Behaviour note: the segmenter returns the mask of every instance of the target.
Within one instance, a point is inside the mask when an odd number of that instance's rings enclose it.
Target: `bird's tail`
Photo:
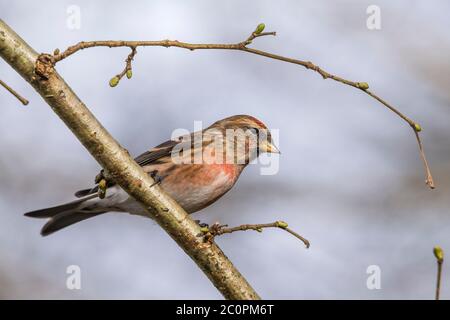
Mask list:
[[[41,235],[46,236],[59,230],[76,223],[98,215],[107,212],[107,210],[103,210],[99,208],[92,208],[92,205],[86,205],[87,201],[97,197],[97,193],[84,198],[72,202],[57,206],[38,210],[25,213],[24,215],[28,217],[39,218],[49,218],[49,221],[45,224],[41,230]]]

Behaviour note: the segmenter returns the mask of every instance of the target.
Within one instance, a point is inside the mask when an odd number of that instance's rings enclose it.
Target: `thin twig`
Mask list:
[[[423,148],[423,144],[420,138],[420,136],[417,130],[414,130],[414,131],[418,145],[420,154],[425,168],[426,178],[425,183],[432,189],[436,188],[435,187],[434,181],[428,164],[425,153]]]
[[[440,298],[441,279],[442,273],[442,267],[444,260],[444,253],[441,247],[437,246],[433,248],[433,252],[436,258],[437,264],[437,280],[436,285],[435,300],[439,300]]]
[[[438,266],[437,281],[436,288],[436,292],[435,299],[438,300],[440,299],[440,290],[441,284],[442,266],[442,262],[439,262],[439,260],[437,264]]]
[[[125,67],[122,72],[118,74],[114,77],[111,79],[109,83],[111,87],[113,87],[117,86],[117,85],[124,75],[127,75],[127,79],[131,79],[132,75],[132,65],[131,63],[135,56],[137,52],[136,47],[131,47],[131,53],[130,53],[125,61],[126,63]]]
[[[13,95],[24,105],[28,105],[29,101],[28,100],[24,98],[9,86],[4,82],[1,79],[0,81],[0,85],[1,85],[8,91]]]
[[[246,224],[235,227],[228,228],[228,225],[220,225],[218,222],[209,227],[202,228],[203,233],[205,233],[205,239],[209,241],[213,241],[214,237],[239,231],[243,231],[252,230],[260,232],[265,228],[279,228],[284,230],[291,234],[300,240],[305,244],[306,248],[310,248],[310,243],[308,240],[289,228],[287,223],[283,221],[277,221],[272,223],[258,224]]]
[[[247,47],[256,38],[269,35],[275,36],[277,32],[262,32],[264,25],[262,24],[262,30],[258,30],[260,26],[254,31],[250,35],[245,41],[232,44],[198,44],[181,42],[176,40],[146,41],[97,41],[81,42],[68,48],[63,52],[56,52],[52,58],[54,64],[62,60],[83,49],[95,47],[130,47],[133,51],[137,47],[156,46],[185,48],[189,50],[206,49],[235,50],[262,56],[269,58],[302,66],[318,73],[325,79],[330,79],[355,88],[359,89],[378,101],[389,109],[410,125],[415,133],[421,157],[425,170],[426,178],[425,182],[430,188],[435,189],[435,184],[428,164],[420,137],[418,133],[422,130],[419,124],[410,119],[401,112],[372,92],[368,90],[369,86],[366,82],[356,82],[348,80],[332,74],[322,69],[310,61],[306,61],[290,58],[256,49]],[[127,67],[122,74],[117,75],[121,77],[126,73]]]

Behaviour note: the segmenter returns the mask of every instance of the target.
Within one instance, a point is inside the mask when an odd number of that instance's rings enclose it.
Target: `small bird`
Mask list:
[[[244,168],[262,153],[280,153],[272,141],[271,134],[263,122],[251,116],[245,115],[236,115],[217,121],[206,129],[186,135],[165,142],[138,156],[135,160],[163,189],[189,213],[194,213],[212,204],[230,190],[236,182]],[[46,236],[68,226],[81,221],[110,211],[125,212],[136,215],[148,216],[146,210],[123,190],[113,182],[107,180],[107,187],[105,197],[99,197],[99,186],[81,190],[75,193],[78,200],[57,206],[25,213],[26,217],[41,218],[49,218],[48,222],[42,228],[41,235]]]

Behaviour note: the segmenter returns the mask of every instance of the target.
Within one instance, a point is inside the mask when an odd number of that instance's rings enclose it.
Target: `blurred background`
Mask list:
[[[280,169],[277,175],[263,176],[258,165],[249,166],[234,189],[212,206],[194,216],[204,222],[234,225],[284,220],[313,243],[308,251],[299,240],[279,230],[269,229],[260,234],[251,231],[222,236],[216,241],[262,297],[269,299],[433,299],[437,264],[431,250],[437,244],[450,253],[450,89],[450,37],[448,31],[449,1],[315,1],[242,1],[142,1],[113,3],[109,1],[0,1],[1,17],[38,52],[52,52],[84,40],[155,40],[167,38],[200,43],[232,43],[244,40],[260,21],[266,23],[266,31],[277,31],[277,36],[259,38],[250,46],[287,56],[312,61],[326,70],[351,80],[369,82],[370,88],[423,126],[423,141],[438,188],[432,191],[424,184],[424,172],[413,133],[408,125],[363,92],[323,78],[301,67],[239,52],[215,51],[188,51],[176,48],[139,48],[133,64],[133,80],[124,79],[114,90],[107,85],[110,78],[122,70],[129,49],[94,48],[77,53],[56,66],[59,72],[115,138],[135,156],[168,138],[176,127],[192,130],[195,119],[207,124],[234,114],[252,114],[280,132]],[[154,299],[218,299],[222,297],[183,251],[152,220],[115,212],[88,220],[43,239],[38,233],[44,221],[24,218],[22,213],[72,200],[74,191],[91,186],[100,167],[32,88],[0,59],[0,78],[31,101],[26,108],[0,87],[0,298],[61,299],[97,298]],[[81,290],[66,289],[67,266],[78,265],[81,269]],[[374,4],[381,9],[381,30],[369,30],[366,25],[368,6]],[[373,264],[381,269],[381,290],[367,289],[367,268]],[[450,298],[450,263],[444,264],[441,298]],[[73,28],[71,4],[80,9],[80,28]]]

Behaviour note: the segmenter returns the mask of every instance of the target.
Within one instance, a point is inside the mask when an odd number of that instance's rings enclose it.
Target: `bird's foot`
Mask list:
[[[194,222],[195,222],[202,228],[207,227],[205,228],[209,228],[209,224],[205,223],[203,223],[199,220],[194,220]]]
[[[102,169],[99,174],[97,174],[95,178],[94,183],[97,184],[103,179],[105,179],[104,174],[104,170]]]
[[[156,170],[149,172],[150,177],[156,181],[150,186],[152,187],[156,185],[158,185],[162,182],[165,177],[159,175],[157,170]]]

